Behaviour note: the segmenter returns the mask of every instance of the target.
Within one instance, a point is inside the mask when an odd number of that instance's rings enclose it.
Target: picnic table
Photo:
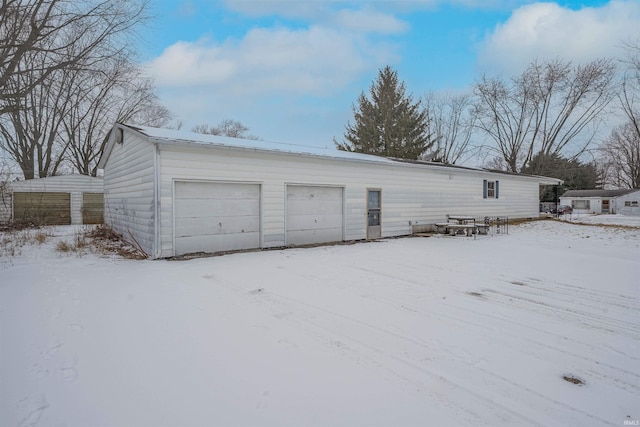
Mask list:
[[[466,224],[472,222],[475,224],[476,219],[472,216],[460,216],[454,215],[456,216],[449,215],[448,217],[449,221],[455,221],[459,223],[457,224]]]
[[[439,232],[447,233],[453,236],[463,234],[466,236],[474,235],[474,238],[478,230],[477,229],[475,217],[459,215],[451,215],[447,216],[448,221],[445,223],[437,223],[435,224]]]

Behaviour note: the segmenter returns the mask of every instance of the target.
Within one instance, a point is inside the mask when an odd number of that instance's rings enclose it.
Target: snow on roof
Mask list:
[[[537,179],[541,184],[556,185],[563,181],[553,178],[520,174],[471,167],[418,160],[412,160],[391,158],[339,150],[335,148],[327,148],[260,140],[245,139],[206,134],[170,129],[165,129],[134,125],[122,124],[126,127],[146,136],[155,142],[170,145],[195,144],[205,146],[215,146],[295,154],[319,157],[388,164],[413,164],[417,166],[428,167],[446,168],[458,170],[506,174],[517,177],[532,178]]]
[[[614,190],[592,189],[585,190],[568,190],[559,197],[616,197],[628,194],[636,191],[640,191],[640,189],[620,189]]]
[[[388,163],[396,163],[393,159],[366,154],[343,151],[333,148],[314,147],[302,145],[259,140],[254,140],[213,135],[169,129],[165,129],[130,125],[124,125],[159,142],[166,144],[178,144],[182,143],[232,147],[244,149],[251,149],[265,151],[271,151],[325,157],[373,162]]]

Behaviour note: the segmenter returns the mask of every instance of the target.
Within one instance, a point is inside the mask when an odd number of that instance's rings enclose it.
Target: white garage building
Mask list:
[[[0,224],[5,224],[13,222],[20,224],[31,223],[43,225],[98,224],[103,222],[103,178],[76,174],[70,174],[12,182],[4,187],[4,191],[0,191]]]
[[[275,247],[409,235],[418,228],[446,220],[447,215],[502,216],[525,218],[538,216],[539,185],[558,185],[558,179],[493,172],[477,169],[422,162],[409,162],[330,149],[230,138],[179,131],[116,124],[98,166],[104,170],[105,222],[153,258],[168,257],[197,252],[216,252],[242,249]]]

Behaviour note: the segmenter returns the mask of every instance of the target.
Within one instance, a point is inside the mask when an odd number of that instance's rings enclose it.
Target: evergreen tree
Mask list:
[[[404,82],[399,82],[397,72],[387,66],[379,71],[378,78],[370,87],[370,99],[362,92],[353,108],[355,123],[346,125],[345,141],[340,143],[334,139],[337,148],[342,150],[391,157],[410,159],[415,160],[434,144],[430,139],[428,115],[420,101],[414,102],[412,96],[405,94],[405,86]]]

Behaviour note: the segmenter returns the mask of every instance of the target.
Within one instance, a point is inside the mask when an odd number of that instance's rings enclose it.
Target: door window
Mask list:
[[[376,190],[368,190],[368,226],[380,226],[380,191]]]

